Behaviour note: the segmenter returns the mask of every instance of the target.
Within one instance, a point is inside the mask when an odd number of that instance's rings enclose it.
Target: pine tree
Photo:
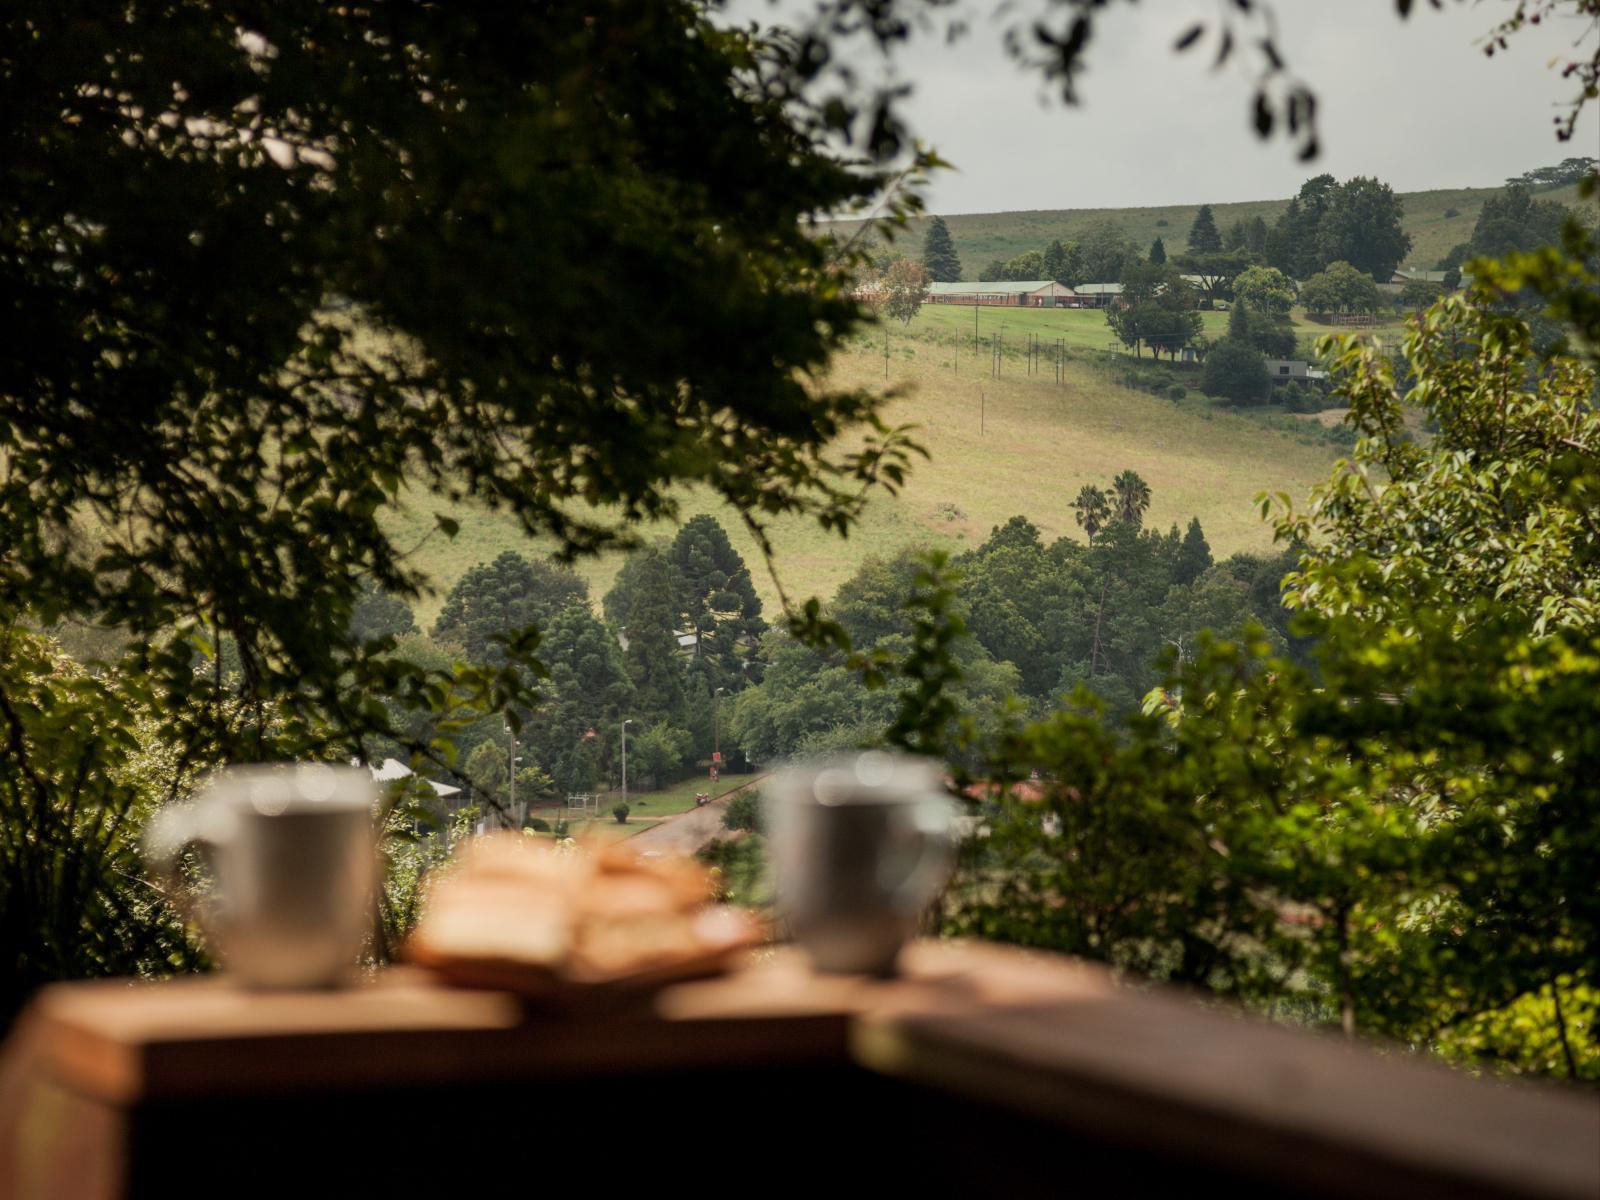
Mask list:
[[[1223,248],[1222,238],[1217,228],[1211,207],[1203,204],[1199,209],[1188,236],[1188,249],[1190,253],[1207,253],[1220,252]]]
[[[624,662],[635,689],[635,710],[641,723],[652,724],[660,720],[678,724],[684,701],[684,672],[676,637],[672,579],[666,555],[652,549],[641,552],[645,557],[638,576],[639,585],[631,601],[623,631],[626,642]]]
[[[1252,319],[1247,303],[1237,299],[1230,313],[1226,337],[1230,340],[1245,345],[1253,345],[1254,341]]]
[[[934,282],[958,282],[961,278],[961,264],[948,228],[942,217],[935,216],[930,225],[924,242],[923,262]]]
[[[701,640],[696,649],[696,660],[710,666],[711,688],[722,686],[735,691],[740,685],[744,658],[767,629],[761,615],[762,606],[745,563],[721,526],[712,516],[701,514],[682,526],[667,555],[673,572],[674,607],[680,629],[697,632]]]
[[[540,647],[540,657],[549,667],[549,677],[540,690],[550,698],[533,721],[526,722],[523,735],[530,752],[555,775],[575,745],[588,740],[600,740],[599,760],[612,743],[602,735],[634,710],[634,689],[614,634],[599,622],[587,605],[574,604],[551,620]],[[587,739],[590,729],[596,730],[596,739]]]
[[[1148,262],[1153,265],[1161,265],[1168,261],[1162,238],[1157,236],[1151,244],[1148,255]]]
[[[570,603],[588,603],[587,584],[571,570],[527,558],[508,550],[488,564],[479,563],[464,574],[450,592],[432,631],[436,640],[458,642],[473,661],[498,662],[504,655],[494,636],[510,634],[529,626],[541,627]]]
[[[1173,584],[1190,585],[1212,565],[1213,558],[1198,517],[1191,519],[1173,567]]]

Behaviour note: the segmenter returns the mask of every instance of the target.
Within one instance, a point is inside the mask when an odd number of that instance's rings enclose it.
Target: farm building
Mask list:
[[[1326,378],[1326,372],[1302,360],[1289,360],[1267,359],[1265,363],[1267,372],[1274,381],[1289,380],[1317,380]]]
[[[1091,283],[1079,285],[1073,289],[1076,307],[1106,308],[1119,301],[1123,289],[1121,283]]]
[[[1025,281],[991,281],[968,283],[932,283],[929,288],[928,302],[938,304],[1037,307],[1070,307],[1074,291],[1052,280],[1030,280]]]

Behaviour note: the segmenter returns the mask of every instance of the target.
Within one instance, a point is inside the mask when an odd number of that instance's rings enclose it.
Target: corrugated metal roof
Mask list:
[[[1120,283],[1094,283],[1077,285],[1074,290],[1079,295],[1094,295],[1101,294],[1116,295],[1122,292],[1124,286]]]
[[[1008,295],[1035,292],[1055,284],[1055,280],[1030,280],[1026,281],[995,281],[944,283],[936,282],[929,285],[930,295]]]

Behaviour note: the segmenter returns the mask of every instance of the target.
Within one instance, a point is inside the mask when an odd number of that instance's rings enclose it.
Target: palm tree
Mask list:
[[[1113,481],[1112,492],[1115,499],[1117,518],[1139,526],[1142,522],[1142,516],[1150,505],[1151,493],[1149,485],[1135,472],[1130,469],[1120,473]]]
[[[1091,544],[1095,535],[1105,526],[1111,515],[1110,503],[1106,494],[1103,490],[1091,484],[1084,484],[1072,505],[1077,523],[1084,529]]]

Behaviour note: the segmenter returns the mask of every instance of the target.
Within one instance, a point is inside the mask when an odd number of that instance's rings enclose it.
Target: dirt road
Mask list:
[[[735,796],[759,785],[767,776],[763,775],[716,797],[705,805],[659,821],[627,839],[628,845],[635,850],[692,855],[724,831],[722,820],[729,801]]]

